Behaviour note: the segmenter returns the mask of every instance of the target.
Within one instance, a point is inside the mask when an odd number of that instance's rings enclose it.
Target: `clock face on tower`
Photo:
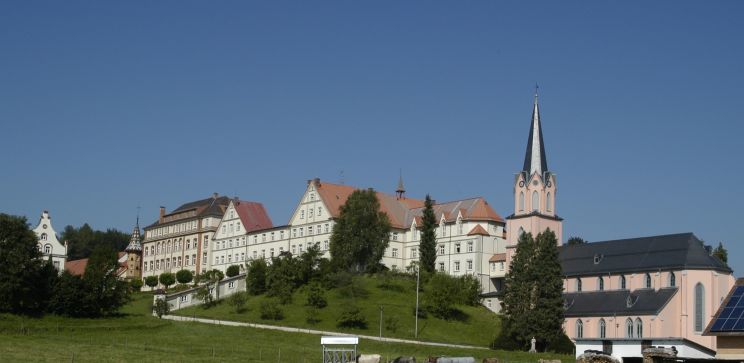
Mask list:
[[[537,180],[533,180],[532,184],[534,185],[532,186],[538,186],[538,181]]]

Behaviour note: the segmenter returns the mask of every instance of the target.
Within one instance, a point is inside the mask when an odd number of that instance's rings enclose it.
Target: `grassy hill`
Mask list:
[[[382,336],[387,337],[413,339],[415,322],[415,281],[409,278],[395,277],[385,281],[375,277],[362,276],[355,278],[354,283],[358,290],[365,292],[353,299],[347,296],[339,289],[332,289],[324,293],[329,305],[317,311],[315,318],[320,321],[313,323],[307,323],[308,312],[306,307],[307,293],[306,289],[302,288],[295,292],[291,304],[281,306],[284,316],[282,321],[260,319],[260,303],[268,298],[262,295],[249,297],[246,309],[238,314],[235,309],[224,301],[208,309],[198,306],[183,309],[171,313],[178,315],[287,326],[377,336],[379,332],[380,318],[380,310],[382,306],[383,326]],[[488,346],[500,329],[500,318],[482,306],[470,306],[458,305],[457,319],[444,320],[436,318],[430,314],[425,318],[418,318],[419,340],[484,346]],[[368,323],[366,329],[336,328],[337,319],[344,307],[353,302],[360,308]]]
[[[207,361],[232,362],[296,362],[300,363],[321,362],[319,336],[314,335],[194,323],[186,323],[160,320],[150,315],[151,294],[137,294],[132,302],[123,309],[123,315],[119,317],[96,319],[74,319],[51,316],[35,319],[0,314],[0,353],[4,362],[53,361],[84,362],[121,361],[156,362]],[[378,353],[390,359],[402,355],[414,355],[420,360],[431,354],[455,356],[474,356],[479,360],[485,357],[498,357],[500,362],[535,362],[539,359],[560,359],[571,362],[572,356],[484,350],[469,350],[374,342],[362,339],[359,348],[362,353]]]

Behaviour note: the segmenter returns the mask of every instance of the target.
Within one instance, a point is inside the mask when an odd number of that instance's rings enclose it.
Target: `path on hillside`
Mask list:
[[[218,325],[245,327],[274,330],[289,332],[293,332],[320,335],[345,336],[357,336],[360,338],[384,342],[400,343],[422,345],[443,347],[469,349],[490,349],[485,347],[432,342],[420,341],[404,339],[372,336],[343,333],[290,327],[240,322],[212,319],[190,317],[171,315],[165,315],[161,318],[176,321],[195,322]]]

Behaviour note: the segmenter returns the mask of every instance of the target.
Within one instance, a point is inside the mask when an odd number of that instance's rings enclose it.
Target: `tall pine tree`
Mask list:
[[[536,292],[535,306],[530,316],[534,334],[540,350],[552,350],[558,343],[563,334],[562,326],[564,321],[564,308],[562,270],[559,259],[559,255],[555,233],[549,229],[537,235],[536,242],[536,252],[533,264]]]
[[[515,253],[511,261],[508,272],[505,277],[505,292],[502,302],[502,313],[504,317],[501,336],[503,340],[502,344],[507,342],[512,344],[502,347],[507,348],[513,347],[520,349],[528,347],[530,328],[529,316],[532,309],[532,291],[536,278],[532,276],[534,270],[531,266],[535,255],[536,245],[531,233],[523,233],[518,240]]]
[[[436,237],[435,232],[436,224],[436,220],[433,209],[433,201],[427,193],[424,207],[422,221],[421,241],[419,247],[421,268],[425,271],[431,273],[435,271],[436,253]]]

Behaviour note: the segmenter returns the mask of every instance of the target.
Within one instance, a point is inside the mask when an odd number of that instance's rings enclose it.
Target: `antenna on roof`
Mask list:
[[[140,207],[139,203],[137,207],[136,222],[136,226],[139,227],[139,217],[140,211]]]

